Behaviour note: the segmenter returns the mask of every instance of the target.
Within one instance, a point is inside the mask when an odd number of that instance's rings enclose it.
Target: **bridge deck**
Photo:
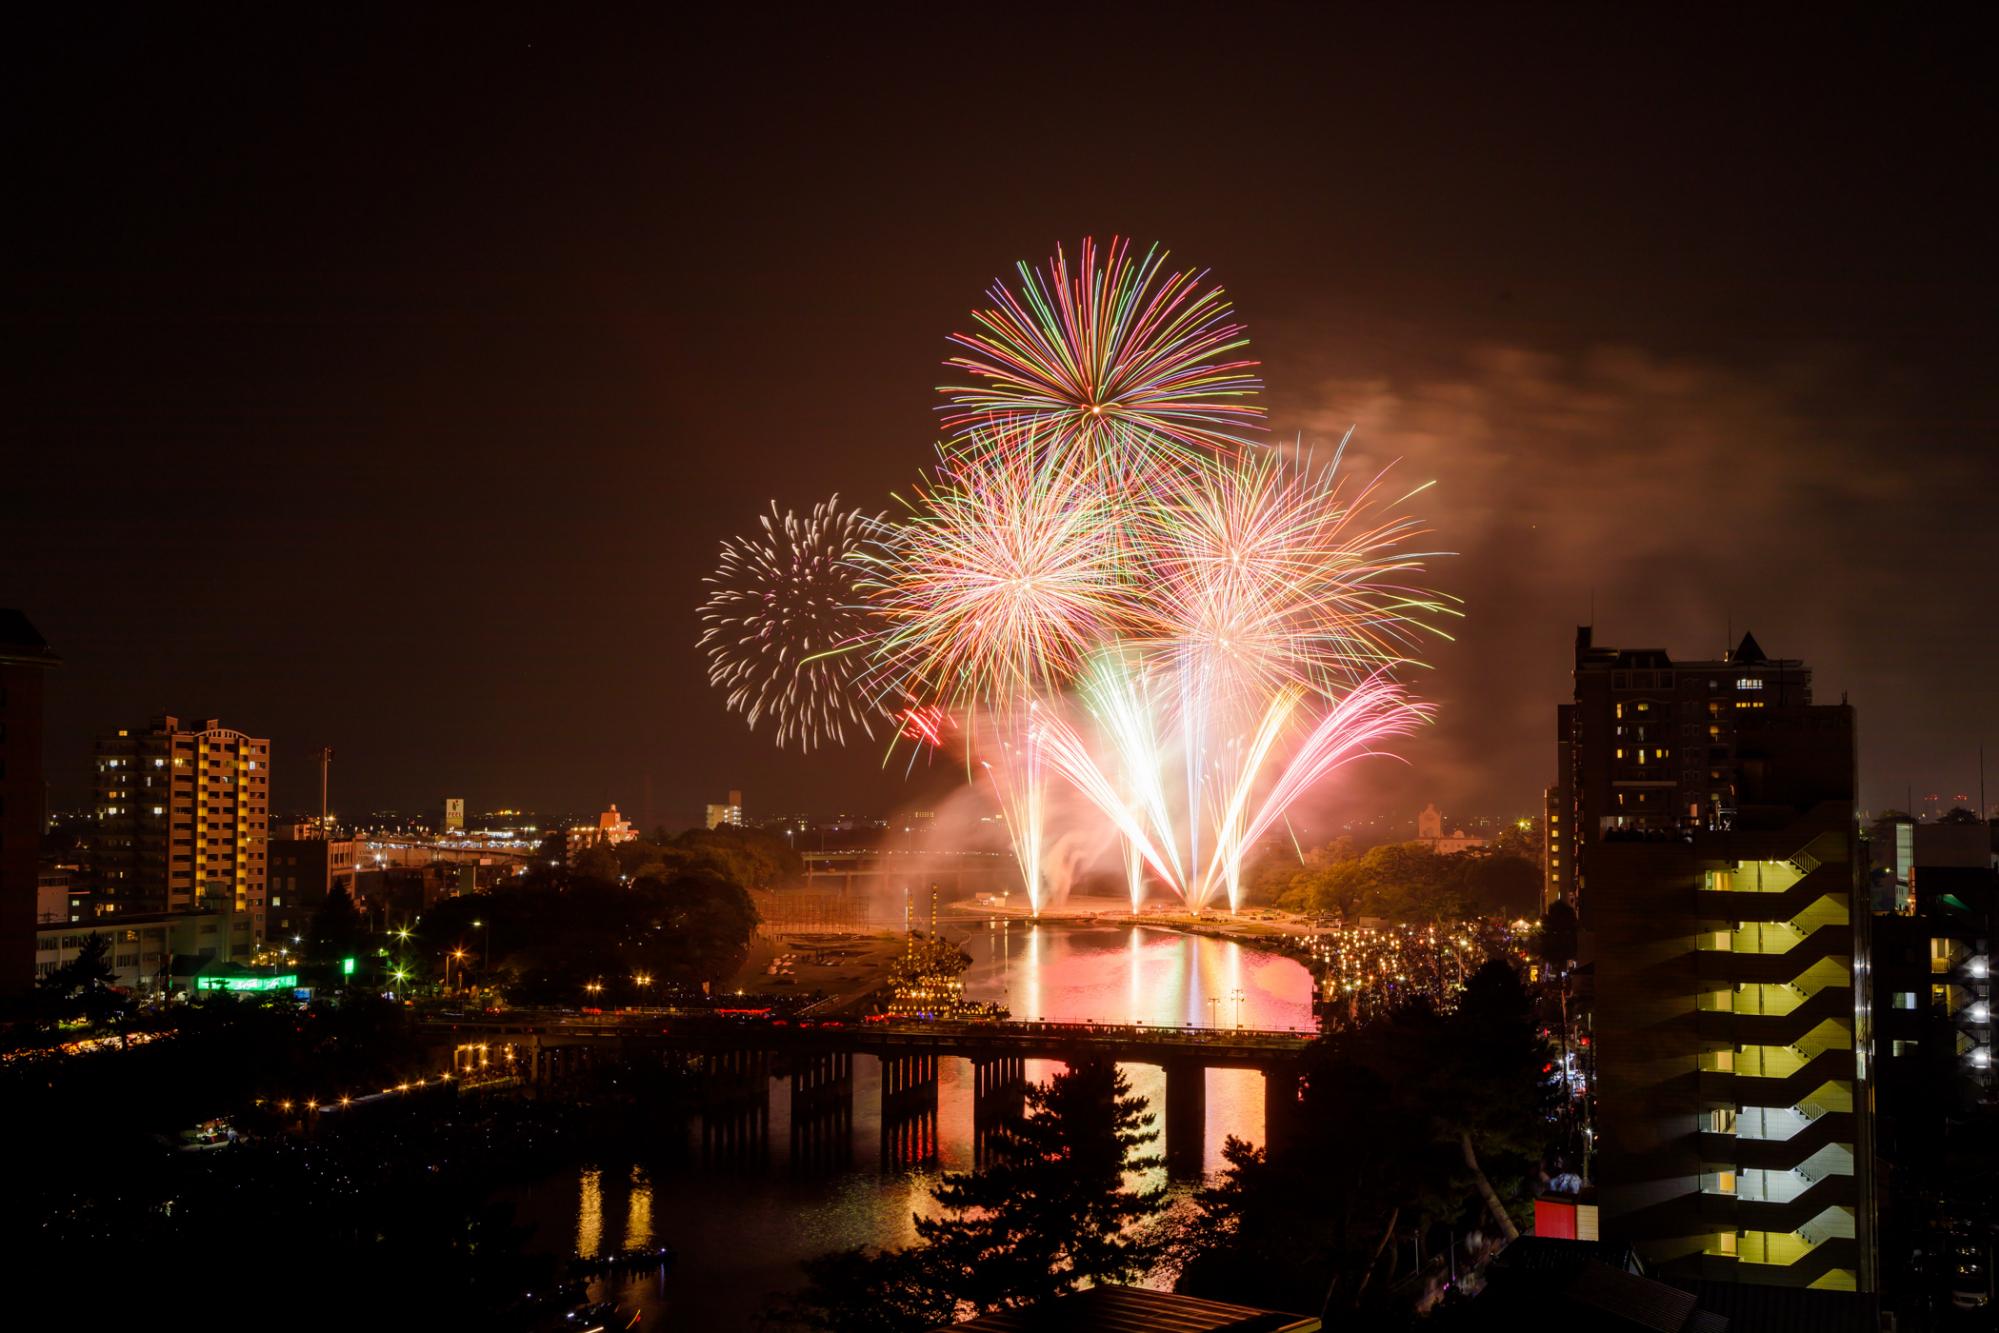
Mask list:
[[[603,1017],[517,1013],[426,1019],[422,1028],[432,1039],[487,1040],[531,1037],[543,1045],[632,1040],[697,1050],[789,1050],[836,1051],[893,1056],[929,1052],[973,1058],[1008,1056],[1062,1060],[1088,1053],[1139,1064],[1179,1063],[1263,1069],[1296,1061],[1308,1045],[1312,1034],[1292,1031],[1158,1027],[1143,1025],[1026,1022],[838,1024],[734,1021],[663,1014],[622,1014]]]

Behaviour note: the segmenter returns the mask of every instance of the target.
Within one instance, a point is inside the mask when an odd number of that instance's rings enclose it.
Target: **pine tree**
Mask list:
[[[1146,1273],[1156,1256],[1157,1244],[1129,1233],[1134,1225],[1158,1213],[1164,1206],[1164,1189],[1127,1190],[1125,1175],[1157,1168],[1160,1157],[1139,1154],[1160,1137],[1144,1098],[1133,1095],[1126,1077],[1109,1061],[1078,1063],[1046,1084],[1029,1087],[1025,1115],[994,1127],[989,1165],[971,1173],[947,1174],[934,1193],[947,1217],[915,1220],[918,1232],[934,1253],[946,1281],[959,1297],[982,1310],[1037,1303],[1075,1288],[1079,1284],[1130,1281]]]

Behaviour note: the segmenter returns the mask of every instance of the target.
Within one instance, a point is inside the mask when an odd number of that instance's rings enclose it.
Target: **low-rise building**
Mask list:
[[[248,964],[256,948],[253,919],[247,912],[221,909],[168,913],[128,913],[87,921],[40,925],[36,932],[36,976],[46,977],[78,956],[94,935],[110,939],[106,960],[117,976],[113,984],[143,997],[170,992],[175,974],[187,968],[186,960]]]
[[[1418,816],[1418,835],[1416,840],[1438,855],[1451,855],[1487,845],[1487,838],[1466,833],[1462,828],[1454,828],[1446,835],[1444,816],[1432,802]]]

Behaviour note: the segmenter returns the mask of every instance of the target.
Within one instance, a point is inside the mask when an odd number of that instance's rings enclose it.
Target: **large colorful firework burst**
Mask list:
[[[1051,814],[1051,785],[1070,785],[1118,848],[1135,911],[1149,881],[1166,885],[1196,911],[1220,895],[1238,902],[1243,858],[1316,782],[1419,726],[1431,715],[1394,677],[1454,606],[1419,585],[1428,554],[1411,548],[1422,528],[1387,497],[1386,473],[1358,484],[1339,470],[1344,440],[1327,465],[1255,442],[1262,416],[1241,330],[1219,288],[1115,239],[1105,249],[1085,240],[1074,270],[1060,249],[1044,271],[1021,265],[1018,292],[1001,284],[950,362],[973,382],[944,388],[948,432],[934,469],[889,520],[821,505],[807,521],[772,512],[761,537],[727,547],[707,609],[711,676],[750,719],[774,715],[780,741],[844,740],[846,728],[963,754],[969,776],[989,784],[1006,822],[1031,904],[1042,905],[1047,820],[1073,820],[1078,806]]]
[[[1036,422],[1010,422],[976,433],[973,449],[944,455],[932,480],[919,488],[904,515],[855,558],[865,573],[858,585],[878,619],[869,686],[881,700],[933,702],[951,708],[1013,704],[1062,690],[1088,651],[1137,627],[1135,593],[1124,537],[1127,514],[1084,461],[1072,437]]]
[[[1328,462],[1268,450],[1210,462],[1155,493],[1144,509],[1149,611],[1165,632],[1152,646],[1179,679],[1213,696],[1260,696],[1288,681],[1322,692],[1352,684],[1380,670],[1406,664],[1422,635],[1446,636],[1438,621],[1457,612],[1449,601],[1410,583],[1436,554],[1408,546],[1425,529],[1408,515],[1386,512],[1386,471],[1356,486],[1340,471],[1344,442]]]
[[[719,568],[705,580],[712,588],[699,612],[706,625],[699,642],[710,654],[710,683],[728,690],[728,707],[745,714],[752,729],[768,714],[780,747],[793,739],[806,751],[817,744],[846,742],[849,727],[870,738],[882,713],[855,684],[864,667],[873,622],[856,587],[859,572],[852,558],[880,520],[859,509],[842,509],[837,494],[800,515],[771,505],[757,533],[723,543]]]
[[[971,384],[945,386],[944,422],[959,443],[1003,419],[1027,419],[1071,434],[1095,451],[1120,456],[1160,451],[1196,456],[1233,453],[1249,445],[1263,426],[1254,362],[1237,355],[1248,342],[1220,286],[1202,287],[1204,272],[1166,270],[1167,254],[1155,247],[1137,259],[1126,239],[1114,238],[1105,251],[1086,238],[1073,271],[1060,247],[1044,271],[1020,263],[1018,292],[998,282],[988,292],[993,305],[972,315],[979,331],[951,335],[964,351],[945,363],[974,377]]]

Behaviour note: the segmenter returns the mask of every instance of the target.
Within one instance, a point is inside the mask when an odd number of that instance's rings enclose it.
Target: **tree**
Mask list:
[[[809,1282],[804,1291],[778,1304],[777,1313],[781,1321],[834,1333],[922,1333],[954,1323],[959,1303],[937,1271],[933,1252],[921,1246],[902,1250],[874,1251],[858,1248],[821,1255],[802,1264]]]
[[[807,1263],[810,1286],[783,1311],[808,1327],[852,1333],[913,1333],[951,1323],[963,1305],[982,1311],[1036,1304],[1089,1283],[1129,1282],[1150,1270],[1160,1247],[1132,1230],[1165,1208],[1164,1188],[1127,1189],[1125,1175],[1155,1169],[1161,1159],[1143,1153],[1158,1137],[1153,1117],[1113,1062],[1088,1060],[1026,1090],[1025,1112],[994,1127],[987,1164],[974,1172],[947,1174],[932,1192],[946,1216],[914,1219],[922,1244],[891,1252],[843,1251]]]
[[[1137,1155],[1159,1138],[1144,1098],[1134,1096],[1123,1073],[1107,1060],[1079,1062],[1048,1082],[1028,1088],[1026,1114],[995,1127],[989,1165],[973,1173],[947,1174],[933,1194],[949,1216],[916,1219],[917,1231],[936,1256],[939,1269],[952,1292],[981,1310],[1037,1303],[1089,1283],[1128,1282],[1144,1274],[1156,1257],[1156,1245],[1128,1234],[1132,1225],[1164,1209],[1163,1186],[1138,1192],[1124,1188],[1125,1174],[1156,1168],[1159,1157]]]
[[[1949,825],[1975,825],[1985,822],[1979,815],[1962,806],[1955,806],[1939,818],[1939,823]]]
[[[307,939],[315,961],[327,961],[353,956],[360,952],[365,936],[364,924],[345,886],[334,888],[315,912],[309,924]]]
[[[1467,852],[1448,859],[1456,863],[1457,882],[1469,909],[1478,914],[1518,917],[1531,914],[1538,903],[1541,889],[1541,871],[1537,864],[1515,855]]]
[[[1193,1295],[1322,1312],[1364,1310],[1389,1300],[1399,1259],[1398,1234],[1447,1242],[1454,1230],[1511,1221],[1548,1132],[1541,1077],[1546,1061],[1524,987],[1510,965],[1495,958],[1473,974],[1454,1014],[1442,1016],[1422,1004],[1410,1005],[1359,1029],[1320,1039],[1309,1062],[1294,1142],[1276,1163],[1251,1145],[1230,1140],[1224,1177],[1198,1195],[1192,1216],[1177,1230],[1178,1288]]]
[[[586,984],[603,983],[616,995],[641,998],[631,979],[644,972],[658,985],[723,981],[739,971],[760,919],[745,889],[704,869],[660,879],[645,876],[626,886],[600,879],[565,874],[540,887],[511,884],[492,891],[446,899],[424,917],[423,934],[435,958],[467,944],[491,955],[488,974],[499,978],[509,996],[522,1001],[574,1003]],[[661,990],[642,992],[656,998]]]
[[[575,878],[613,884],[620,882],[622,871],[617,853],[603,841],[594,841],[582,849],[575,858],[572,869]]]
[[[713,871],[747,888],[764,889],[803,874],[803,858],[782,839],[760,830],[723,826],[712,829],[699,828],[686,831],[673,840],[672,847],[706,862]]]
[[[117,977],[110,961],[111,937],[105,933],[93,933],[85,939],[76,956],[38,980],[37,985],[45,999],[56,1012],[65,1015],[79,1013],[94,1023],[109,1020],[127,1007],[128,1001],[114,989]]]

